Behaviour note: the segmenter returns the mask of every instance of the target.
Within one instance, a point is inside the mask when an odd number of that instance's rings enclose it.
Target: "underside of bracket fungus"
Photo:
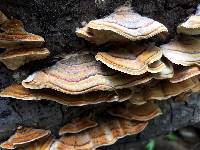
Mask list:
[[[77,36],[84,38],[89,41],[98,45],[101,44],[112,41],[126,41],[130,40],[134,41],[138,40],[147,39],[156,35],[168,32],[167,28],[162,24],[149,18],[145,17],[142,16],[135,12],[129,7],[121,7],[117,9],[116,10],[116,11],[108,16],[102,19],[93,20],[88,23],[85,27],[81,28],[76,31]]]
[[[18,68],[26,63],[36,60],[38,60],[46,58],[50,53],[48,49],[44,48],[27,48],[23,49],[15,49],[7,50],[4,52],[0,54],[0,61],[6,65],[8,69],[14,70],[18,69]]]
[[[137,134],[143,130],[147,125],[147,122],[138,122],[115,118],[110,118],[109,120],[105,121],[101,121],[97,127],[86,130],[77,134],[67,135],[62,137],[55,142],[50,149],[51,150],[94,150],[99,147],[106,145],[110,145],[114,143],[119,139],[124,137],[128,135],[132,135]]]
[[[9,48],[9,49],[14,47],[16,50],[16,48],[33,47],[39,47],[44,43],[44,39],[40,36],[29,33],[25,31],[23,23],[21,21],[14,18],[11,18],[11,20],[9,20],[3,23],[0,27],[4,32],[2,33],[0,33],[0,47],[3,48]]]
[[[95,104],[105,102],[115,102],[113,101],[121,102],[127,100],[131,97],[132,91],[129,89],[124,89],[112,91],[105,91],[91,92],[87,94],[77,95],[67,95],[63,93],[59,92],[49,89],[33,90],[25,88],[22,85],[18,84],[14,84],[4,89],[0,94],[1,97],[9,97],[22,100],[42,100],[44,99],[54,101],[61,104],[71,106],[81,106],[91,104]]]
[[[88,92],[100,90],[109,90],[120,89],[129,87],[148,82],[152,78],[147,75],[139,76],[133,76],[121,73],[111,69],[96,61],[94,55],[90,54],[73,54],[75,55],[66,56],[66,58],[58,62],[53,66],[42,70],[35,73],[31,75],[25,80],[22,83],[24,87],[32,89],[39,89],[48,88],[56,90],[62,92],[66,94],[82,94]]]
[[[196,14],[195,15],[191,15],[187,21],[181,24],[177,27],[177,32],[180,33],[186,34],[189,35],[199,35],[200,33],[200,4],[197,8]]]
[[[148,65],[156,61],[160,60],[161,56],[162,58],[162,53],[160,49],[158,47],[154,46],[144,46],[132,44],[133,45],[126,45],[122,47],[118,47],[114,48],[108,52],[98,52],[96,56],[96,60],[98,60],[105,64],[109,67],[116,70],[132,75],[138,75],[146,73],[144,72],[149,72],[156,73],[161,71],[161,70],[165,67],[161,65],[161,68],[159,64],[156,68],[158,69],[151,69],[151,66],[149,69]]]
[[[39,140],[32,143],[28,145],[26,145],[23,147],[18,148],[17,150],[49,150],[51,146],[52,145],[54,140],[53,140],[52,136],[50,136],[40,139]]]
[[[195,77],[193,76],[198,76],[200,73],[200,68],[197,66],[193,66],[187,67],[177,66],[175,70],[174,76],[170,79],[170,82],[175,83],[181,82],[190,78]]]
[[[158,105],[152,103],[148,103],[141,105],[135,105],[129,102],[125,102],[124,104],[121,104],[118,106],[109,110],[108,113],[114,116],[122,118],[129,120],[147,121],[148,121],[162,114],[162,113]]]
[[[18,128],[15,134],[11,136],[8,140],[0,145],[1,148],[10,149],[14,149],[18,147],[22,146],[26,144],[37,140],[44,137],[48,136],[50,133],[50,131],[49,130],[37,129],[22,127],[18,127]]]
[[[59,130],[59,135],[63,135],[69,133],[78,133],[87,129],[96,127],[98,124],[94,121],[91,120],[90,117],[83,117],[81,118],[75,118],[70,122],[66,124]]]
[[[176,96],[182,93],[189,92],[194,88],[200,84],[199,79],[196,77],[194,77],[187,80],[177,83],[170,83],[170,82],[165,80],[155,83],[156,84],[150,83],[148,87],[147,85],[143,91],[144,94],[143,94],[145,98],[142,99],[151,100],[163,100],[168,99],[172,97]]]
[[[179,64],[184,66],[199,65],[200,63],[200,38],[188,37],[182,37],[181,39],[175,40],[172,41],[166,44],[160,46],[161,49],[164,56],[169,59],[172,63]]]

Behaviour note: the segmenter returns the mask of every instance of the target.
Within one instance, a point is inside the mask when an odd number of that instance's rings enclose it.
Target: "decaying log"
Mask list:
[[[85,46],[92,47],[86,42],[84,42],[76,37],[75,32],[76,28],[80,27],[91,20],[97,18],[99,18],[112,12],[116,8],[126,3],[131,5],[135,11],[141,14],[152,18],[162,23],[168,27],[172,38],[175,34],[176,26],[190,15],[195,12],[195,9],[200,0],[156,0],[152,1],[144,0],[70,0],[39,0],[0,0],[0,10],[10,17],[13,16],[18,19],[22,20],[25,25],[25,29],[29,32],[43,36],[46,41],[45,45],[51,52],[51,57],[45,60],[30,63],[22,67],[16,71],[10,71],[2,64],[0,64],[0,81],[1,89],[13,83],[20,82],[27,77],[27,75],[40,68],[51,65],[57,61],[62,53],[68,53],[74,51],[78,51]],[[92,112],[96,110],[100,113],[114,104],[102,104],[80,107],[71,107],[63,106],[53,102],[43,101],[37,101],[33,102],[27,101],[22,101],[6,98],[0,98],[0,141],[6,140],[9,136],[13,134],[17,126],[21,125],[25,126],[49,129],[53,131],[54,136],[58,136],[58,129],[73,117]],[[155,136],[167,133],[173,130],[189,125],[193,125],[200,122],[200,95],[191,95],[188,102],[176,102],[172,100],[164,102],[158,102],[163,112],[163,115],[153,120],[145,130],[140,134],[136,136],[130,136],[121,140],[114,145],[109,147],[105,147],[105,149],[114,150],[127,150],[131,149],[137,141],[143,141]]]

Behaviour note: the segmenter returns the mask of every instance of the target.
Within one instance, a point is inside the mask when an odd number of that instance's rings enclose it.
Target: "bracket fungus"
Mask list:
[[[194,66],[186,67],[177,66],[175,70],[174,76],[170,79],[170,82],[175,83],[181,82],[188,79],[193,77],[196,76],[200,75],[200,68],[198,66]]]
[[[181,24],[177,27],[177,32],[180,33],[190,35],[200,35],[200,4],[197,8],[196,13],[195,15],[191,15],[187,21]]]
[[[154,84],[152,84],[150,83],[148,87],[147,85],[144,92],[145,98],[143,99],[150,100],[163,100],[168,99],[172,97],[176,96],[182,93],[188,92],[190,91],[200,83],[198,78],[193,77],[193,78],[188,79],[178,83],[171,83],[168,81],[161,81]]]
[[[174,40],[166,44],[160,46],[161,49],[164,56],[171,61],[171,62],[175,64],[179,64],[184,66],[199,65],[200,63],[200,40],[199,38],[186,37],[176,40]]]
[[[158,69],[151,69],[148,65],[157,61],[162,57],[162,54],[161,49],[155,46],[151,46],[131,45],[127,45],[129,46],[118,47],[113,49],[108,52],[98,52],[96,56],[96,60],[98,60],[105,64],[109,67],[116,70],[132,75],[140,75],[145,73],[146,72],[150,72],[155,73],[160,72],[163,68],[164,67],[163,65],[156,67]]]
[[[109,110],[108,113],[113,116],[123,118],[129,120],[146,121],[148,121],[162,114],[162,113],[158,105],[154,104],[149,102],[142,105],[135,105],[129,102],[125,102],[124,105],[121,105],[116,107]]]
[[[51,137],[53,136],[49,136],[44,138],[43,138],[36,141],[32,143],[19,148],[16,150],[49,150],[54,141],[55,140]]]
[[[129,89],[124,89],[113,91],[105,91],[91,92],[86,94],[76,95],[69,95],[49,89],[33,90],[25,88],[22,85],[18,84],[14,84],[6,88],[0,93],[0,97],[9,97],[22,100],[40,100],[44,99],[54,101],[61,104],[71,106],[81,106],[106,102],[115,102],[113,101],[121,102],[127,100],[131,97],[132,91]]]
[[[25,88],[36,89],[50,88],[67,94],[81,94],[93,91],[101,90],[105,91],[106,90],[110,90],[126,88],[134,86],[140,84],[148,82],[151,78],[147,75],[139,76],[133,76],[121,73],[111,69],[107,67],[96,61],[94,55],[90,54],[76,54],[68,56],[68,55],[62,60],[58,62],[54,65],[50,67],[37,72],[31,75],[25,80],[21,83]]]
[[[18,127],[16,133],[13,135],[5,142],[0,145],[1,148],[10,149],[14,149],[18,147],[22,146],[28,143],[30,143],[44,137],[48,136],[50,133],[50,131],[49,130],[37,129],[30,128],[24,127]]]
[[[11,49],[14,47],[15,49],[19,48],[30,47],[39,47],[44,43],[44,39],[40,36],[30,33],[29,33],[25,31],[23,23],[21,21],[14,18],[10,18],[12,19],[5,22],[4,21],[4,25],[3,23],[0,28],[5,32],[1,33],[0,34],[0,47],[2,48],[6,48]]]
[[[76,134],[68,135],[62,137],[55,142],[53,144],[50,149],[51,150],[94,150],[99,147],[107,145],[110,145],[114,143],[119,139],[124,137],[128,135],[132,135],[140,133],[146,127],[148,123],[146,122],[140,122],[125,120],[123,119],[113,118],[106,121],[101,121],[98,126]]]
[[[85,117],[81,118],[76,118],[72,119],[72,121],[66,124],[59,130],[59,134],[60,136],[65,134],[68,133],[78,133],[84,131],[84,130],[96,127],[98,124],[94,121],[91,120],[90,117]]]
[[[44,48],[22,48],[20,49],[15,49],[7,50],[4,52],[0,54],[0,62],[4,63],[7,67],[9,69],[14,70],[18,69],[18,68],[26,63],[36,60],[38,60],[46,58],[50,53],[48,49]]]
[[[147,39],[156,35],[166,33],[168,32],[167,28],[162,24],[152,19],[145,17],[142,16],[135,12],[129,7],[121,7],[117,9],[116,10],[116,11],[108,16],[102,19],[93,20],[88,23],[85,27],[81,28],[76,31],[77,36],[84,38],[89,41],[98,45],[103,44],[107,42],[114,41],[127,41],[129,40],[134,41],[138,40]]]

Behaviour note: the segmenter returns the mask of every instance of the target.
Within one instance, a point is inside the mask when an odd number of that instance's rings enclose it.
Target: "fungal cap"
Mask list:
[[[146,72],[156,73],[161,71],[162,70],[164,66],[160,64],[156,68],[154,64],[154,68],[151,66],[153,62],[159,61],[162,56],[162,52],[161,52],[160,48],[156,47],[157,46],[149,47],[142,46],[136,45],[130,45],[122,48],[123,47],[115,49],[114,49],[108,52],[98,52],[96,56],[96,60],[100,61],[105,64],[109,67],[116,70],[132,75],[140,75],[145,73]]]
[[[18,148],[17,150],[49,150],[54,141],[53,137],[52,136],[48,136],[48,137],[43,138],[36,141],[30,144],[26,145],[23,147]]]
[[[89,129],[83,132],[77,133],[79,134],[74,134],[62,137],[54,143],[50,149],[51,150],[67,150],[65,149],[75,150],[79,149],[80,150],[94,150],[97,148],[102,146],[114,144],[117,140],[124,137],[128,135],[132,135],[137,134],[143,130],[147,126],[147,122],[137,122],[120,119],[114,118],[116,119],[109,119],[109,121],[101,121],[99,125],[94,128]]]
[[[48,49],[44,48],[28,48],[24,49],[19,49],[7,50],[4,52],[0,54],[0,61],[6,65],[8,69],[15,70],[19,68],[19,67],[29,62],[36,60],[38,60],[46,58],[50,53]]]
[[[199,65],[200,61],[200,39],[198,38],[194,38],[188,37],[186,38],[182,38],[182,40],[174,40],[168,43],[161,46],[160,47],[164,56],[168,59],[173,63],[182,65],[184,66]]]
[[[198,15],[194,15],[190,16],[188,20],[185,22],[181,24],[177,27],[177,32],[180,33],[190,35],[199,35],[200,33],[200,14]]]
[[[198,76],[200,73],[200,68],[197,66],[192,66],[190,67],[181,67],[177,68],[179,67],[176,68],[174,76],[170,79],[170,82],[175,83],[181,82],[190,78],[195,77],[193,76]]]
[[[50,134],[50,131],[48,130],[36,129],[23,127],[19,127],[14,135],[13,135],[5,142],[0,145],[1,148],[10,149],[14,149],[25,144],[29,143],[44,137]]]
[[[140,84],[145,83],[152,79],[152,78],[146,75],[140,76],[133,76],[121,73],[111,69],[107,67],[96,61],[93,55],[86,54],[88,55],[79,55],[68,57],[58,62],[51,67],[49,67],[35,73],[33,78],[30,82],[26,80],[23,81],[22,84],[24,87],[32,89],[39,89],[48,88],[53,89],[66,94],[72,94],[74,95],[86,93],[99,90],[104,91],[110,91],[114,89],[121,89],[131,87]]]
[[[77,36],[82,37],[91,42],[98,44],[102,44],[111,41],[125,41],[129,40],[134,41],[138,40],[147,39],[159,34],[168,32],[167,28],[162,24],[149,18],[141,16],[133,11],[132,11],[130,7],[124,7],[118,9],[113,13],[106,17],[102,19],[93,20],[89,22],[86,26],[76,31],[77,35]]]
[[[5,22],[1,27],[1,29],[5,32],[1,33],[0,34],[0,47],[3,48],[8,48],[10,49],[14,47],[15,49],[19,48],[30,47],[40,47],[44,42],[44,38],[40,36],[33,34],[29,33],[25,31],[23,23],[21,21],[14,18],[12,18],[12,19]]]
[[[135,105],[129,102],[125,102],[125,106],[123,106],[121,105],[108,111],[112,116],[114,116],[130,120],[147,121],[152,119],[162,114],[162,113],[158,105],[151,103],[146,103],[142,105]]]
[[[193,77],[195,78],[191,78],[178,83],[171,83],[167,81],[163,81],[156,84],[150,87],[145,90],[146,91],[145,96],[146,94],[146,99],[157,100],[163,100],[179,95],[179,94],[187,92],[191,90],[198,84],[199,84],[199,81],[197,81],[197,78]]]
[[[65,134],[68,133],[78,133],[84,131],[84,130],[92,128],[97,126],[98,124],[94,121],[93,121],[88,117],[85,117],[81,118],[76,118],[72,120],[73,121],[66,124],[59,130],[59,134],[60,136]]]

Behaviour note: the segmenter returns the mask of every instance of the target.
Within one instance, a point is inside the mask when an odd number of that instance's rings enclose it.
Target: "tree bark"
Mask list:
[[[81,27],[81,23],[88,22],[93,19],[102,17],[114,11],[114,9],[121,5],[129,3],[135,11],[141,14],[152,18],[166,25],[171,33],[171,37],[175,36],[176,26],[190,15],[195,12],[196,7],[200,0],[153,0],[155,1],[144,0],[63,0],[0,0],[0,10],[4,12],[7,16],[12,16],[23,21],[26,29],[29,32],[43,36],[46,41],[45,45],[51,52],[51,57],[45,60],[27,64],[16,71],[9,71],[4,65],[0,64],[0,81],[1,89],[15,82],[21,82],[27,75],[36,70],[54,64],[57,60],[59,55],[63,53],[69,53],[73,51],[78,51],[89,44],[77,38],[74,33],[77,27]],[[53,102],[45,101],[30,102],[17,100],[6,98],[1,98],[0,105],[0,141],[7,139],[15,130],[18,125],[21,125],[33,127],[51,129],[56,136],[56,130],[73,117],[96,110],[100,113],[115,104],[101,104],[82,107],[69,107],[60,105]],[[173,100],[162,102],[158,102],[163,111],[163,115],[153,120],[143,132],[136,136],[130,136],[121,140],[114,145],[109,147],[105,147],[105,149],[120,150],[128,150],[132,148],[137,141],[143,141],[151,137],[167,133],[169,132],[188,125],[193,125],[200,122],[200,96],[196,94],[190,97],[187,103],[174,102]]]

